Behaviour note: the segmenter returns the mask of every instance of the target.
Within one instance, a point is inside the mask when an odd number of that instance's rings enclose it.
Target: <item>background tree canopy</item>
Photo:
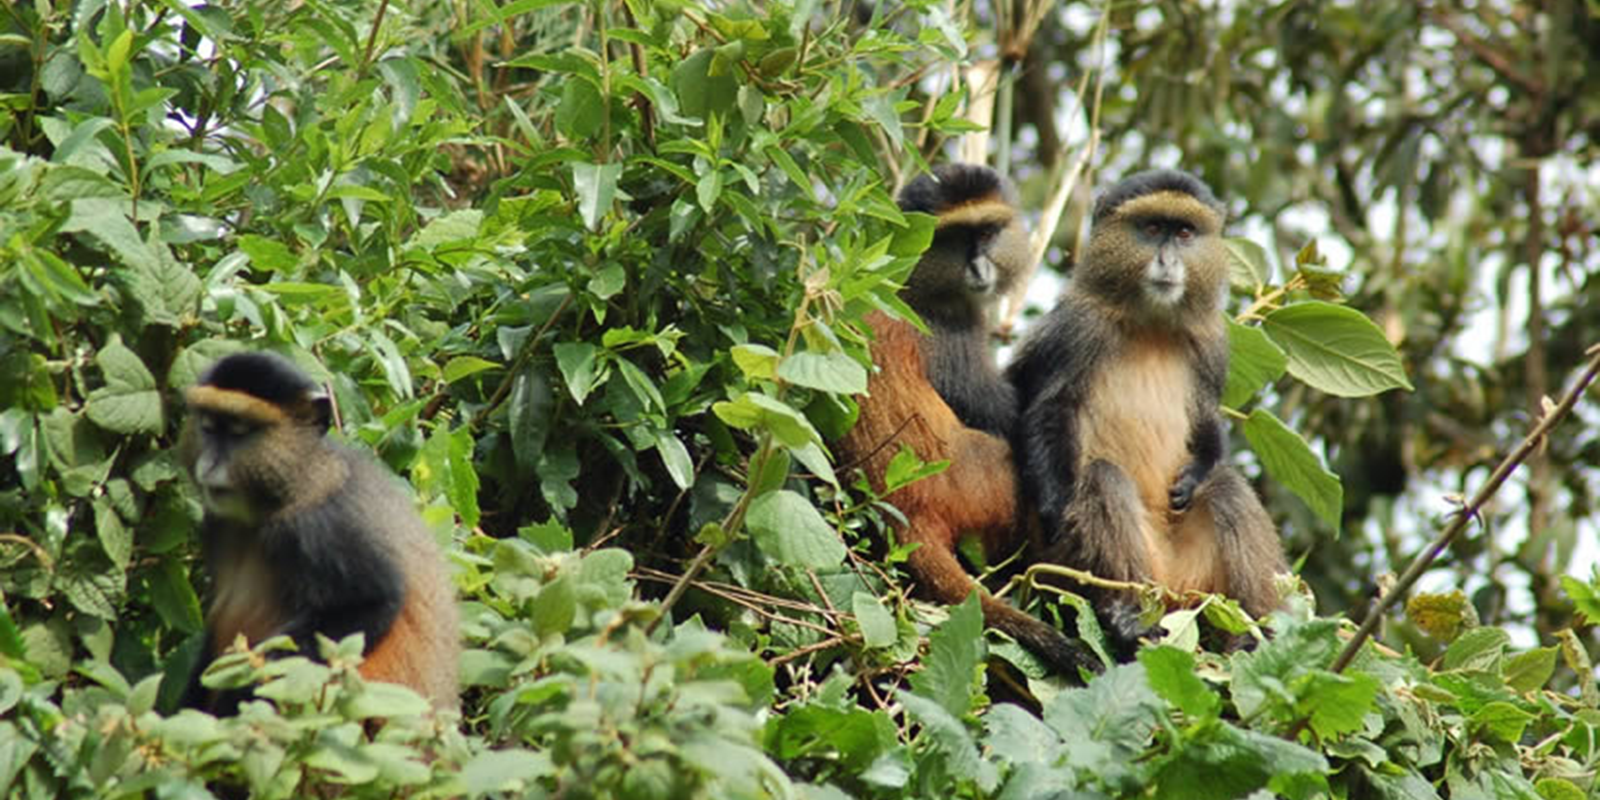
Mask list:
[[[1346,670],[1328,669],[1373,597],[1412,561],[1575,379],[1599,330],[1600,19],[1592,2],[1326,3],[607,2],[43,0],[0,5],[0,788],[17,797],[203,796],[228,784],[262,795],[627,797],[1589,797],[1595,792],[1600,699],[1591,662],[1600,607],[1594,502],[1600,448],[1592,391],[1428,570],[1420,589]],[[864,314],[905,311],[894,293],[931,237],[931,219],[898,211],[893,193],[932,161],[982,160],[1013,175],[1045,256],[1033,299],[1048,302],[1081,240],[1090,190],[1144,165],[1187,167],[1215,187],[1235,218],[1234,459],[1257,483],[1305,583],[1253,652],[1213,653],[1201,633],[1252,629],[1220,598],[1166,619],[1169,635],[1080,689],[1047,675],[1015,644],[984,633],[976,602],[945,610],[914,601],[883,533],[896,512],[824,446],[848,425],[870,361]],[[229,656],[215,680],[257,684],[261,702],[226,720],[171,708],[203,627],[193,536],[200,509],[173,456],[183,390],[212,359],[245,347],[282,351],[332,387],[342,433],[406,477],[454,565],[463,605],[466,699],[461,721],[424,719],[409,691],[360,681],[355,640],[325,644],[325,662]],[[1016,600],[1054,622],[1077,601],[1036,590],[1029,573],[1012,584]],[[897,481],[940,468],[905,457]]]

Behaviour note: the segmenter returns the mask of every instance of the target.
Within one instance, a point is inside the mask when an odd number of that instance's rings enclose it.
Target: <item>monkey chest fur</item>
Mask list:
[[[1143,541],[1152,578],[1174,589],[1207,589],[1213,581],[1213,539],[1184,517],[1170,512],[1170,488],[1190,459],[1189,439],[1198,388],[1190,354],[1176,342],[1164,337],[1132,340],[1091,379],[1084,404],[1075,412],[1079,443],[1077,475],[1086,475],[1086,465],[1101,459],[1117,466],[1131,487],[1083,486],[1078,490],[1102,492],[1117,496],[1138,495],[1137,508],[1127,509],[1124,519],[1138,528],[1133,534]]]

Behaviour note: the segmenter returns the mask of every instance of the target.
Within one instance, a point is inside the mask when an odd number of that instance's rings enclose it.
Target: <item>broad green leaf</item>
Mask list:
[[[285,243],[275,239],[271,239],[255,234],[245,234],[238,238],[238,249],[248,256],[253,267],[265,271],[291,273],[298,265],[299,259]]]
[[[764,554],[780,563],[803,568],[826,569],[837,568],[844,560],[846,550],[837,533],[823,518],[812,503],[802,496],[790,490],[778,490],[761,495],[751,502],[745,521],[757,546]]]
[[[550,381],[542,365],[529,363],[513,379],[511,393],[507,403],[512,449],[519,470],[524,474],[531,474],[537,466],[548,437],[554,404]]]
[[[603,369],[598,357],[601,352],[591,344],[584,342],[554,344],[553,349],[557,363],[569,391],[576,403],[581,406],[592,391],[604,383],[608,375],[608,370]]]
[[[890,493],[913,482],[942,473],[951,464],[947,459],[930,462],[923,462],[907,443],[899,442],[899,449],[886,468],[884,478],[884,494]]]
[[[677,97],[679,107],[684,115],[694,118],[704,119],[709,113],[725,114],[732,108],[737,96],[737,81],[731,72],[718,75],[710,75],[711,67],[715,54],[712,48],[702,48],[681,61],[673,70],[669,79],[669,85]]]
[[[1215,717],[1221,704],[1220,697],[1196,676],[1194,658],[1191,653],[1171,647],[1145,648],[1138,653],[1138,661],[1144,665],[1150,686],[1156,693],[1191,717],[1204,718]]]
[[[747,392],[732,401],[717,402],[713,406],[713,411],[721,421],[731,426],[742,429],[761,427],[770,431],[786,446],[794,448],[802,447],[807,444],[821,442],[821,438],[803,414],[779,400],[759,393]]]
[[[597,271],[587,284],[588,290],[602,300],[611,298],[621,292],[626,286],[626,271],[621,264],[608,264]]]
[[[860,363],[842,351],[835,350],[825,353],[806,351],[793,353],[779,362],[777,370],[778,377],[792,384],[820,390],[846,394],[858,394],[867,390],[867,373]]]
[[[1560,576],[1560,583],[1563,590],[1574,604],[1576,611],[1591,623],[1600,622],[1600,568],[1592,568],[1590,580],[1586,581],[1570,576]]]
[[[1381,687],[1376,679],[1364,673],[1354,671],[1341,674],[1319,671],[1309,675],[1305,686],[1301,688],[1300,710],[1304,714],[1308,713],[1310,727],[1322,738],[1335,738],[1361,729],[1365,715],[1373,710],[1375,698]]]
[[[839,485],[838,480],[827,454],[817,442],[809,442],[802,446],[788,448],[795,458],[808,470],[818,478],[836,487]]]
[[[574,77],[562,81],[561,100],[555,111],[555,122],[557,130],[569,140],[583,140],[600,134],[607,111],[605,99],[597,87],[588,80]]]
[[[1287,354],[1289,372],[1298,379],[1324,392],[1343,397],[1364,397],[1397,388],[1413,390],[1397,352],[1371,320],[1356,310],[1319,301],[1307,301],[1286,306],[1270,313],[1263,321],[1263,328]]]
[[[1538,691],[1544,687],[1554,673],[1558,658],[1559,647],[1553,646],[1533,649],[1507,658],[1504,663],[1504,677],[1506,684],[1516,691],[1525,693]]]
[[[199,633],[204,623],[200,601],[192,583],[182,569],[180,564],[175,558],[162,558],[156,568],[143,573],[149,590],[152,604],[162,620],[171,626],[186,633]]]
[[[474,356],[457,356],[448,361],[441,372],[446,383],[454,383],[472,375],[486,371],[501,368],[499,364]]]
[[[1224,405],[1237,408],[1251,399],[1265,386],[1275,381],[1283,375],[1287,364],[1286,354],[1259,328],[1238,324],[1229,318],[1227,325],[1230,349],[1229,371],[1222,399]]]
[[[930,748],[932,757],[937,759],[942,773],[949,776],[960,776],[963,781],[973,781],[985,797],[997,787],[999,780],[998,769],[994,762],[982,759],[970,732],[960,719],[969,710],[964,704],[960,711],[952,711],[949,707],[918,693],[901,690],[896,697],[905,707],[908,716],[921,726],[917,739],[920,746]],[[915,678],[926,673],[917,673]]]
[[[1446,651],[1441,662],[1441,667],[1446,670],[1457,670],[1464,669],[1498,671],[1497,667],[1505,651],[1510,645],[1510,635],[1503,630],[1492,627],[1479,627],[1463,633]]]
[[[731,348],[730,354],[735,364],[748,379],[757,380],[769,380],[775,377],[779,358],[778,352],[767,346],[756,344],[742,344]]]
[[[669,475],[680,490],[687,490],[692,486],[694,479],[694,462],[688,450],[672,431],[664,429],[656,430],[655,448],[660,455]]]
[[[1229,256],[1229,268],[1230,284],[1236,289],[1247,292],[1252,292],[1268,283],[1271,278],[1272,271],[1265,248],[1250,239],[1232,237],[1224,240]]]
[[[1342,485],[1337,475],[1328,470],[1302,437],[1286,426],[1267,410],[1256,407],[1243,424],[1243,432],[1270,477],[1301,498],[1314,513],[1338,532],[1342,523]]]
[[[594,164],[583,162],[572,163],[574,186],[578,199],[580,216],[587,228],[592,231],[597,230],[602,217],[610,210],[622,168],[621,163]]]
[[[981,605],[978,592],[974,590],[961,604],[949,607],[949,618],[929,634],[929,649],[922,662],[923,669],[911,677],[912,689],[915,694],[933,701],[951,715],[963,715],[971,710],[974,678],[986,652]]]
[[[135,353],[124,345],[119,335],[114,334],[95,357],[105,379],[105,385],[89,393],[86,410],[89,419],[99,426],[111,432],[125,434],[143,433],[158,434],[165,430],[163,404],[154,377]]]
[[[1491,701],[1470,716],[1469,725],[1475,730],[1480,730],[1504,742],[1515,744],[1519,742],[1526,727],[1538,717],[1505,701]]]
[[[111,560],[114,566],[119,569],[126,569],[132,556],[133,548],[133,535],[106,497],[102,497],[95,500],[93,507],[96,532],[103,551]]]
[[[852,594],[852,610],[860,627],[865,645],[870,648],[882,648],[895,644],[898,638],[898,632],[893,615],[886,609],[878,596],[865,592],[858,591]]]
[[[1324,784],[1329,765],[1322,755],[1304,746],[1269,734],[1222,724],[1213,724],[1202,728],[1185,737],[1182,747],[1159,759],[1150,782],[1154,787],[1153,797],[1162,800],[1232,800],[1246,797],[1259,790],[1271,789],[1270,796],[1277,796],[1284,782],[1304,776]]]

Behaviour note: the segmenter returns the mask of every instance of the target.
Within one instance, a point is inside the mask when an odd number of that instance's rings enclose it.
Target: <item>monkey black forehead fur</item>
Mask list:
[[[1168,191],[1187,194],[1216,211],[1219,217],[1226,218],[1226,209],[1205,183],[1192,174],[1180,170],[1159,169],[1140,172],[1123,179],[1102,195],[1096,203],[1092,220],[1099,222],[1110,216],[1120,207],[1129,201],[1142,196]]]
[[[990,200],[1010,204],[1009,188],[996,171],[980,165],[954,163],[938,165],[931,174],[920,175],[903,188],[897,201],[901,209],[908,212],[920,212],[941,216],[948,210],[960,206]]]
[[[200,385],[244,393],[277,405],[286,405],[302,399],[308,394],[317,390],[318,386],[290,361],[279,355],[267,352],[251,352],[230,355],[216,362],[200,379]]]

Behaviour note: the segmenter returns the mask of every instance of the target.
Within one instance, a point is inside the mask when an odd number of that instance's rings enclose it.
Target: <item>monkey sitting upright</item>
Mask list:
[[[1090,240],[1063,299],[1026,337],[1007,373],[1018,390],[1022,414],[1017,444],[1026,498],[1038,512],[1054,560],[1113,580],[1154,582],[1175,591],[1195,590],[1228,594],[1257,617],[1277,606],[1273,577],[1287,569],[1275,526],[1242,476],[1224,464],[1225,434],[1219,408],[1228,368],[1229,347],[1221,306],[1228,280],[1228,257],[1221,235],[1226,211],[1207,186],[1186,172],[1165,170],[1137,173],[1114,186],[1096,203]],[[1134,597],[1089,589],[1125,647],[1141,633]]]
[[[900,542],[919,544],[908,558],[908,571],[935,600],[951,605],[967,598],[976,584],[957,560],[956,547],[962,534],[977,534],[987,554],[1000,554],[1020,544],[1015,473],[1008,438],[1016,422],[1015,392],[1000,376],[989,347],[990,310],[1028,264],[1026,236],[1001,176],[984,166],[944,165],[910,183],[898,198],[903,210],[929,213],[939,217],[934,238],[900,295],[922,317],[932,334],[928,337],[906,322],[876,311],[865,317],[875,336],[872,351],[877,370],[869,378],[867,394],[859,398],[859,415],[854,428],[836,444],[842,463],[859,463],[879,492],[890,462],[904,444],[925,461],[949,460],[947,470],[898,489],[886,497],[906,518],[895,530]],[[1009,634],[1055,669],[1076,679],[1079,667],[1099,671],[1100,664],[1056,629],[979,589],[986,623]]]
[[[458,705],[459,630],[453,588],[433,537],[394,478],[367,456],[326,439],[331,417],[330,399],[289,361],[270,353],[244,353],[221,358],[186,395],[190,413],[180,448],[182,461],[200,493],[205,511],[200,532],[210,584],[204,651],[190,681],[183,705],[223,714],[232,713],[245,692],[210,692],[199,684],[200,672],[242,633],[252,645],[276,635],[290,635],[301,654],[317,658],[316,633],[336,640],[359,631],[365,634],[364,678],[408,685],[442,709]]]

